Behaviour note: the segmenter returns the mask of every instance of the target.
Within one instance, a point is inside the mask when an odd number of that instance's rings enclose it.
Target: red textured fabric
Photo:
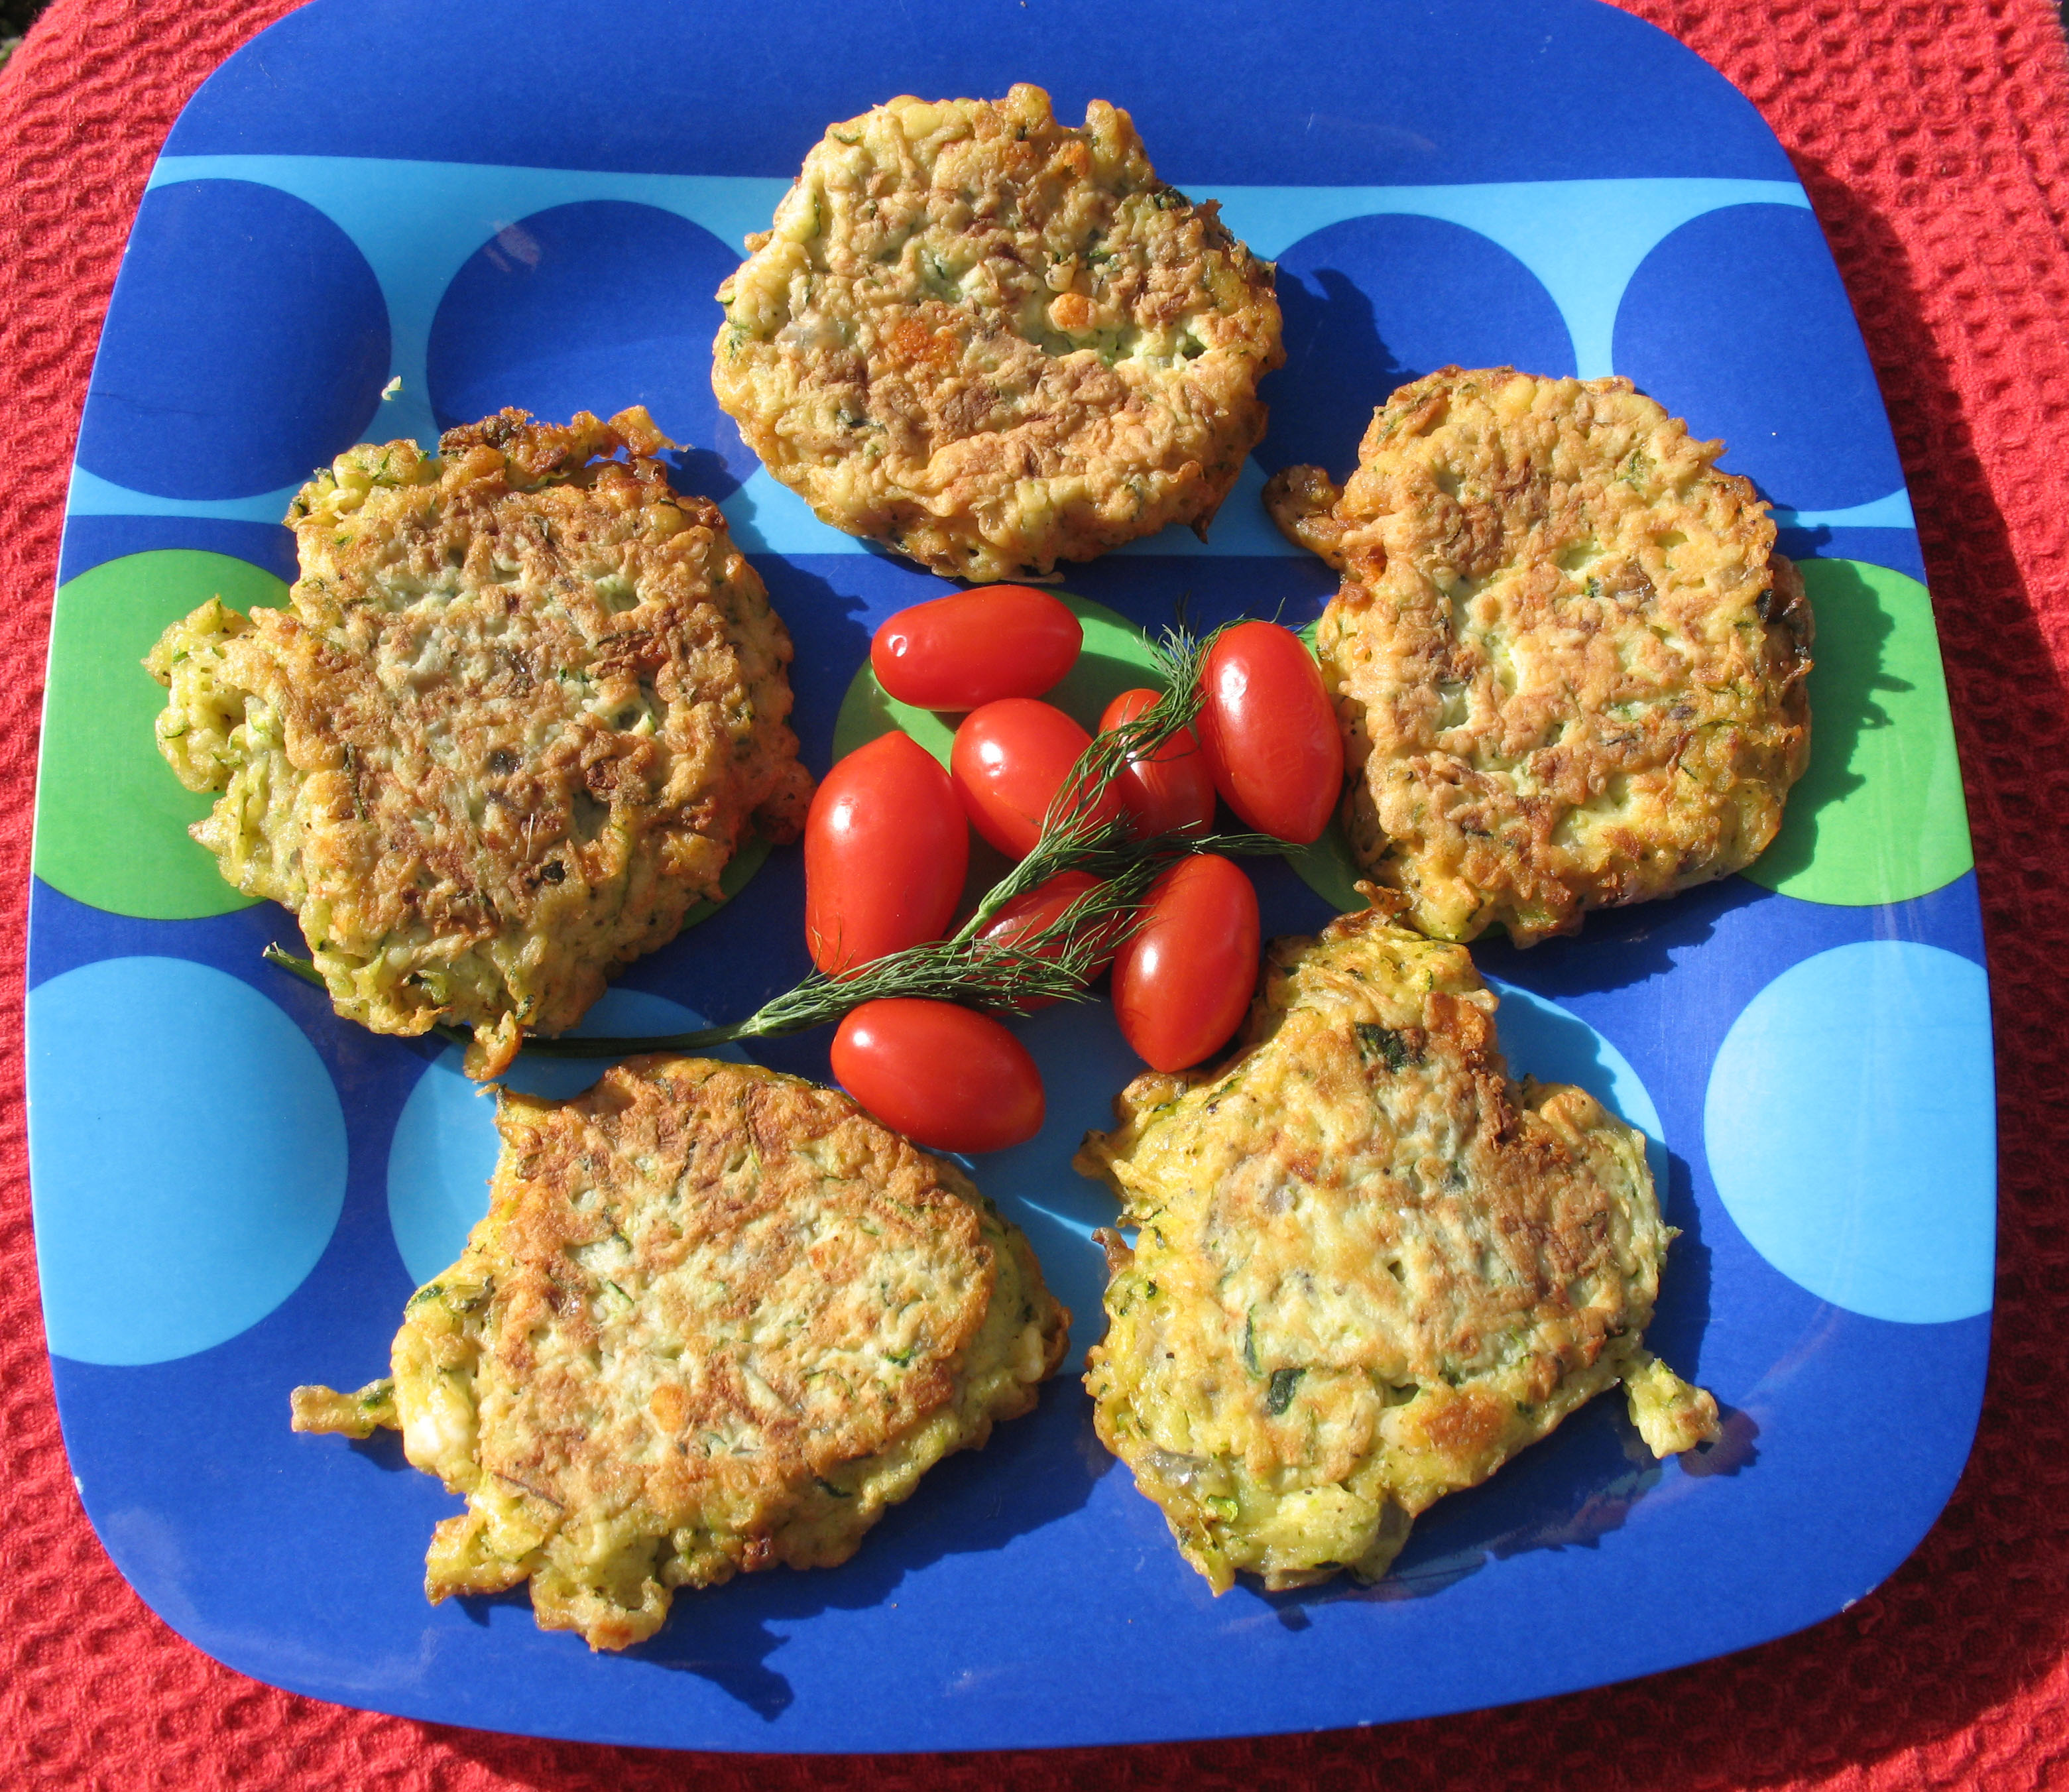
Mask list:
[[[1948,1512],[1908,1565],[1847,1613],[1798,1638],[1642,1682],[1498,1712],[1307,1738],[1041,1754],[822,1759],[674,1755],[496,1737],[345,1711],[252,1684],[179,1641],[142,1606],[101,1553],[71,1490],[53,1406],[33,1277],[19,1050],[29,823],[45,638],[67,469],[93,349],[123,241],[151,161],[182,103],[215,64],[288,7],[285,0],[56,0],[0,79],[0,456],[12,500],[0,537],[0,1259],[14,1268],[0,1292],[0,1784],[10,1788],[265,1786],[473,1792],[520,1787],[626,1792],[683,1785],[769,1787],[1365,1785],[1469,1788],[2034,1787],[2069,1781],[2069,1513],[2056,1500],[2069,1470],[2069,1408],[2054,1392],[2069,1291],[2069,1211],[2050,1168],[2069,1157],[2069,1034],[2057,1017],[2069,912],[2058,799],[2069,793],[2069,491],[2056,442],[2069,424],[2069,57],[2049,0],[1636,0],[1630,8],[1678,35],[1730,76],[1761,108],[1796,161],[1857,306],[1902,448],[1936,604],[1974,830],[1995,998],[2003,1153],[1995,1357],[1976,1454]]]

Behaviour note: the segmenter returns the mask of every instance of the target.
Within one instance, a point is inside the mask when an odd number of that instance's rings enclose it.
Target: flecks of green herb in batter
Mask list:
[[[1283,1414],[1292,1399],[1297,1384],[1306,1371],[1302,1367],[1276,1369],[1271,1374],[1267,1391],[1267,1411],[1274,1417]]]
[[[1368,1062],[1382,1061],[1390,1073],[1397,1074],[1409,1065],[1420,1063],[1421,1059],[1399,1031],[1374,1023],[1357,1023],[1355,1028],[1361,1054]]]

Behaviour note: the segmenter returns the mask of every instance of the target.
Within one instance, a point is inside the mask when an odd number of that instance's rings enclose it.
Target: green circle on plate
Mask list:
[[[1321,835],[1310,845],[1287,850],[1286,862],[1311,889],[1341,913],[1361,912],[1369,905],[1355,888],[1357,880],[1369,875],[1357,867],[1343,832],[1340,815],[1332,818]]]
[[[1042,699],[1063,709],[1090,731],[1096,731],[1100,714],[1114,697],[1131,688],[1162,687],[1163,677],[1142,631],[1116,611],[1060,590],[1055,593],[1079,619],[1084,634],[1082,651],[1069,673]],[[960,714],[923,710],[897,701],[884,691],[866,658],[846,694],[835,724],[833,749],[836,761],[894,729],[902,729],[947,766]]]
[[[1743,874],[1758,885],[1802,900],[1832,905],[1867,906],[1912,900],[1945,886],[1973,864],[1957,750],[1931,603],[1925,586],[1895,570],[1849,560],[1812,560],[1799,563],[1815,618],[1814,667],[1808,681],[1813,729],[1810,769],[1789,794],[1781,831],[1766,853]]]
[[[1973,864],[1958,763],[1930,600],[1924,586],[1894,569],[1835,558],[1799,562],[1816,618],[1815,667],[1808,681],[1813,724],[1810,768],[1789,794],[1782,828],[1773,846],[1743,875],[1761,887],[1826,905],[1869,906],[1912,899],[1945,886]],[[1358,875],[1336,822],[1318,842],[1289,859],[1305,882],[1341,910],[1363,906],[1351,885]]]
[[[185,790],[159,752],[153,728],[166,694],[141,664],[165,628],[214,596],[240,611],[284,602],[288,588],[276,576],[238,558],[197,550],[165,549],[108,561],[67,581],[56,594],[43,731],[34,851],[35,874],[70,897],[104,910],[147,919],[194,919],[228,912],[254,904],[222,879],[214,856],[188,837],[187,827],[208,814],[214,797]]]

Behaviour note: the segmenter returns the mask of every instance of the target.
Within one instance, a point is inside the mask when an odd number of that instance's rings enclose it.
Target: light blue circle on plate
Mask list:
[[[473,1227],[487,1212],[488,1186],[500,1149],[492,1092],[463,1072],[463,1051],[455,1044],[431,1063],[406,1100],[393,1136],[388,1164],[388,1206],[392,1233],[408,1274],[418,1287],[429,1282],[458,1260]],[[643,992],[614,987],[606,990],[573,1031],[576,1035],[641,1037],[692,1031],[708,1024],[703,1017],[673,1001]],[[558,1100],[590,1088],[610,1066],[603,1060],[520,1056],[501,1080],[512,1089]],[[745,1056],[736,1047],[722,1047],[701,1055],[741,1060]]]
[[[187,1357],[239,1336],[277,1308],[302,1284],[329,1242],[342,1209],[349,1152],[343,1113],[330,1075],[300,1029],[271,1000],[227,974],[183,959],[129,956],[86,964],[40,984],[27,996],[28,1096],[35,1116],[31,1153],[35,1238],[49,1345],[54,1353],[87,1363],[133,1367]]]
[[[1986,978],[1973,961],[1932,945],[1879,939],[1837,947],[1795,965],[1760,991],[1731,1027],[1712,1067],[1705,1101],[1704,1137],[1711,1173],[1728,1213],[1751,1244],[1779,1272],[1819,1298],[1863,1316],[1916,1325],[1960,1321],[1987,1312],[1991,1304],[1994,1225],[1994,1104]]]
[[[1655,1102],[1636,1071],[1616,1047],[1589,1023],[1556,1002],[1491,976],[1486,980],[1500,999],[1496,1031],[1510,1076],[1519,1080],[1527,1076],[1545,1084],[1575,1084],[1593,1096],[1614,1115],[1646,1135],[1647,1161],[1663,1206],[1665,1203],[1667,1165],[1662,1122]]]

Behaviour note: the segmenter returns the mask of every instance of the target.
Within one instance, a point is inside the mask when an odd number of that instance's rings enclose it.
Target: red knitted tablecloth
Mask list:
[[[153,157],[182,103],[218,62],[288,7],[288,0],[56,0],[0,79],[0,456],[12,502],[0,533],[0,663],[14,671],[0,701],[0,1257],[14,1272],[0,1288],[0,1785],[12,1787],[587,1788],[1123,1785],[1141,1787],[1329,1784],[1472,1788],[2038,1786],[2069,1781],[2069,1406],[2055,1390],[2069,1302],[2069,1201],[2049,1166],[2069,1161],[2065,1041],[2053,955],[2069,944],[2069,861],[2051,796],[2069,788],[2069,496],[2055,431],[2069,432],[2069,55],[2049,0],[1635,0],[1631,6],[1718,65],[1759,106],[1795,161],[1852,292],[1903,451],[1938,615],[1973,825],[1995,1000],[2003,1150],[1995,1356],[1975,1455],[1946,1515],[1912,1561],[1877,1593],[1815,1630],[1724,1660],[1623,1686],[1488,1713],[1307,1738],[1043,1754],[822,1759],[674,1755],[496,1737],[345,1711],[251,1683],[179,1641],[145,1608],[103,1555],[72,1492],[53,1406],[33,1275],[18,1046],[31,806],[46,631],[66,476],[92,352],[123,241]]]

